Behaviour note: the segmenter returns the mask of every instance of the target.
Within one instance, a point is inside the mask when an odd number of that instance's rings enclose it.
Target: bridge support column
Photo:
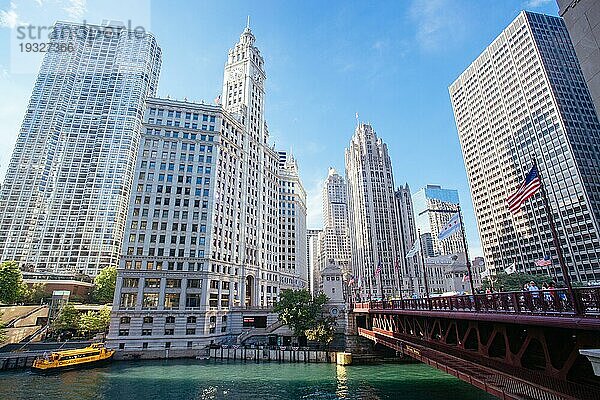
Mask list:
[[[580,354],[585,356],[591,362],[593,369],[594,373],[596,376],[600,376],[600,349],[583,349],[578,351]]]

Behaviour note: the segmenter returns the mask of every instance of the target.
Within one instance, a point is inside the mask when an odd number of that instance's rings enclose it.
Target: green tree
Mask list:
[[[13,261],[4,261],[0,266],[0,302],[7,304],[13,304],[20,300],[23,289],[22,274],[17,262]]]
[[[554,279],[547,275],[543,274],[534,275],[532,274],[516,272],[511,274],[507,274],[503,272],[499,272],[494,276],[492,276],[493,286],[495,290],[512,291],[518,291],[523,290],[525,284],[533,280],[540,289],[543,283],[549,283],[554,281]],[[483,284],[483,289],[491,288],[492,284],[489,279],[486,279]]]
[[[117,271],[115,267],[108,267],[101,270],[94,280],[94,288],[92,293],[92,297],[95,302],[104,304],[112,302],[115,290],[116,283]]]
[[[311,337],[322,339],[326,337],[325,332],[329,330],[328,323],[323,317],[323,307],[328,300],[328,297],[322,293],[313,298],[308,290],[298,290],[284,289],[281,292],[279,301],[274,306],[274,311],[279,314],[279,319],[291,328],[295,335],[299,337],[306,336],[312,341]],[[331,340],[324,342],[329,343]]]
[[[60,333],[61,332],[69,331],[73,332],[78,330],[79,326],[79,313],[72,304],[66,304],[62,309],[60,313],[57,317],[52,324],[52,329],[56,332]]]
[[[305,331],[306,336],[309,340],[317,342],[328,344],[334,339],[335,327],[335,320],[332,318],[325,318],[318,321],[316,326]]]
[[[40,304],[43,299],[50,297],[46,292],[46,284],[44,283],[36,283],[29,289],[28,298],[29,302],[35,304]]]
[[[89,336],[92,334],[102,332],[107,332],[108,330],[110,319],[110,309],[105,306],[100,310],[96,312],[92,311],[82,314],[78,320],[78,331],[85,336]]]

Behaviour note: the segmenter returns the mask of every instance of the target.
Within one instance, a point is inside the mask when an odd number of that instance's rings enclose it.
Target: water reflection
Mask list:
[[[439,400],[453,398],[460,392],[460,400],[493,399],[485,393],[453,377],[421,364],[399,364],[360,366],[339,366],[328,364],[230,363],[212,360],[207,361],[189,360],[171,360],[165,361],[131,362],[118,362],[103,368],[69,372],[57,375],[45,376],[32,375],[25,372],[9,372],[0,374],[0,399],[27,400],[35,398],[47,400],[61,399],[68,400],[158,400],[171,399],[218,400],[223,399],[246,400],[276,399],[281,400],[301,399],[314,400]]]
[[[345,366],[336,365],[336,373],[337,379],[336,394],[339,399],[344,399],[348,398],[347,372]]]

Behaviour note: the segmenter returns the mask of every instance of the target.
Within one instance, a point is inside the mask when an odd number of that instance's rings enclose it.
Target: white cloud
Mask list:
[[[554,0],[528,0],[524,3],[524,7],[527,8],[536,8],[544,6],[550,4],[550,3],[556,1]]]
[[[0,10],[0,27],[6,27],[12,29],[18,26],[24,24],[19,18],[17,11],[17,5],[12,1],[8,10]]]
[[[422,49],[428,51],[434,51],[442,48],[449,43],[455,42],[461,39],[463,34],[464,25],[456,4],[452,4],[447,0],[414,0],[410,10],[410,17],[415,22],[417,29],[415,38]]]
[[[87,0],[68,0],[67,4],[65,5],[64,9],[70,17],[77,20],[82,18],[87,10]]]

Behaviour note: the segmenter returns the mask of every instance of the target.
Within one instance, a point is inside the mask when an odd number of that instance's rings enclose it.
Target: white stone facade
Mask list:
[[[268,134],[264,116],[264,65],[251,30],[247,27],[230,53],[225,68],[222,105],[209,105],[164,99],[149,99],[145,116],[144,137],[138,152],[137,173],[131,198],[127,229],[117,281],[117,286],[108,340],[116,348],[130,354],[137,352],[162,354],[166,349],[173,352],[193,352],[211,342],[227,342],[257,321],[262,324],[273,323],[277,317],[268,311],[282,289],[307,286],[301,268],[306,266],[306,231],[292,232],[298,227],[305,226],[305,195],[295,169],[286,164],[280,169],[279,155],[268,143]],[[300,238],[294,243],[295,257],[289,264],[280,264],[281,211],[280,196],[282,188],[294,181],[294,199],[289,200],[299,214],[291,216],[298,220],[288,232]]]
[[[279,271],[285,272],[289,276],[293,276],[292,280],[285,284],[298,289],[309,289],[308,276],[307,239],[306,216],[306,193],[300,179],[297,162],[292,155],[280,151],[279,175]]]
[[[308,271],[310,290],[313,295],[318,293],[319,289],[320,275],[320,241],[321,243],[320,237],[322,233],[322,229],[307,229],[307,249]]]
[[[340,268],[346,280],[351,273],[350,264],[350,240],[348,220],[348,205],[346,184],[343,177],[336,172],[334,168],[330,168],[322,189],[323,211],[323,230],[319,247],[320,252],[319,263],[319,269],[323,270],[328,264],[332,262]]]
[[[405,259],[404,249],[409,248],[412,244],[403,243],[404,237],[401,233],[399,211],[395,195],[393,173],[387,146],[376,134],[369,124],[359,123],[349,145],[345,152],[345,159],[348,195],[348,207],[350,234],[351,262],[352,271],[357,281],[352,293],[361,300],[379,298],[383,296],[387,298],[400,297],[400,289],[408,285],[411,277],[402,275],[402,270],[411,274],[414,269],[405,264],[413,262]],[[376,275],[375,270],[381,263],[381,273]],[[406,283],[401,282],[406,279]]]

